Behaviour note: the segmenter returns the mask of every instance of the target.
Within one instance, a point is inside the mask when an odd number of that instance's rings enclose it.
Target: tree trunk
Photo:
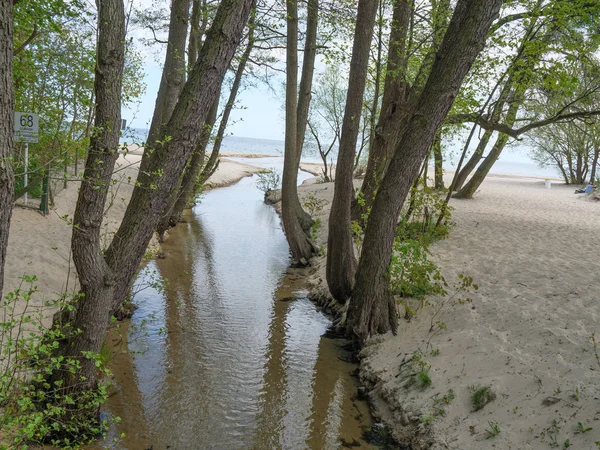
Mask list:
[[[394,6],[391,31],[389,41],[389,49],[382,103],[379,118],[370,145],[368,161],[364,179],[361,188],[364,203],[363,207],[355,203],[353,219],[361,220],[370,209],[378,187],[388,166],[389,161],[402,130],[402,123],[405,119],[407,114],[408,86],[405,79],[407,59],[406,50],[406,40],[413,7],[412,1],[396,0]]]
[[[596,173],[600,155],[600,148],[596,147],[594,149],[592,165],[591,166],[590,179],[592,183],[596,180]],[[0,292],[1,294],[1,290],[0,288]]]
[[[436,55],[430,74],[400,141],[375,199],[366,230],[359,264],[356,275],[356,284],[348,311],[347,324],[348,333],[362,345],[370,335],[397,330],[397,317],[395,300],[389,289],[388,269],[391,258],[397,220],[404,201],[439,128],[448,112],[468,71],[485,44],[487,33],[494,19],[498,16],[502,0],[459,0],[440,48]]]
[[[206,163],[197,181],[196,190],[206,182],[214,172],[218,165],[218,158],[230,115],[234,105],[241,83],[245,71],[246,65],[255,44],[255,6],[253,6],[248,25],[249,30],[248,35],[248,42],[245,51],[241,58],[237,68],[227,102],[224,108],[219,126],[210,157]]]
[[[456,176],[456,179],[454,189],[456,190],[460,190],[464,184],[467,178],[471,173],[477,166],[483,157],[484,152],[494,131],[491,130],[485,130],[483,135],[480,140],[475,150],[465,165]]]
[[[470,199],[479,187],[500,155],[506,144],[508,142],[509,136],[505,134],[500,134],[491,150],[477,169],[471,178],[454,196],[454,198]],[[510,128],[515,122],[517,113],[521,102],[516,100],[511,103],[506,115],[505,122]]]
[[[298,26],[297,3],[293,0],[287,0],[287,34],[286,57],[286,102],[285,123],[286,121],[284,164],[282,180],[282,219],[287,240],[290,247],[293,265],[308,265],[315,248],[301,226],[298,218],[297,203],[299,203],[297,192],[297,176],[299,160],[298,153],[298,92],[297,79],[298,57],[297,53],[298,33]]]
[[[200,0],[192,0],[192,10],[190,20],[190,29],[188,47],[188,62],[187,60],[188,74],[192,71],[197,59],[200,42],[200,21],[201,15]]]
[[[297,191],[297,176],[303,149],[304,140],[306,131],[312,88],[316,54],[316,47],[318,19],[319,0],[308,0],[307,7],[307,25],[302,70],[299,88],[299,95],[297,109],[297,128],[295,170],[295,179],[293,186],[294,194],[290,194],[294,201],[294,206],[300,225],[305,232],[309,232],[313,222],[311,216],[303,208],[300,202]]]
[[[62,343],[60,353],[68,357],[80,359],[83,352],[99,352],[104,341],[115,280],[113,272],[104,259],[101,242],[101,226],[104,216],[105,204],[111,184],[112,175],[118,155],[121,115],[121,90],[123,74],[125,47],[125,14],[122,0],[100,0],[98,4],[98,41],[95,79],[96,116],[87,159],[73,219],[74,224],[71,245],[73,257],[79,280],[81,297],[76,307],[73,329],[82,331]],[[92,359],[81,358],[81,370],[74,376],[65,371],[66,386],[84,390],[93,387],[97,380],[97,369]],[[85,376],[85,383],[80,380],[80,376]]]
[[[14,103],[13,58],[13,1],[2,1],[0,5],[0,299],[3,293],[4,269],[13,204],[14,180],[13,176],[12,163],[14,127]]]
[[[434,172],[434,183],[435,189],[444,189],[443,170],[443,158],[441,142],[441,128],[437,132],[433,145],[433,151],[435,168]]]
[[[353,177],[353,168],[368,67],[369,56],[378,4],[375,0],[359,0],[348,86],[348,91],[345,108],[335,176],[334,195],[330,213],[327,254],[326,277],[330,292],[335,299],[343,303],[348,299],[352,291],[356,266],[351,228],[351,209],[354,196]]]
[[[170,119],[184,84],[186,75],[185,68],[185,53],[188,25],[190,0],[172,0],[171,7],[168,40],[164,66],[148,137],[148,146],[153,148],[158,140],[164,138],[163,130]],[[146,169],[142,161],[140,171]]]
[[[175,226],[180,219],[182,214],[188,203],[196,191],[196,181],[204,164],[206,149],[216,120],[218,109],[218,102],[219,98],[217,98],[207,115],[207,121],[202,128],[200,140],[190,159],[182,177],[180,185],[171,197],[168,208],[163,215],[156,229],[160,242],[164,242],[164,233],[171,227]]]
[[[184,87],[176,106],[163,134],[171,137],[144,154],[147,170],[141,171],[123,220],[106,253],[106,260],[117,275],[114,298],[112,304],[113,311],[118,310],[127,295],[129,286],[145,252],[153,232],[169,200],[170,194],[179,181],[187,161],[199,142],[202,124],[206,121],[207,115],[216,98],[226,70],[241,39],[243,30],[248,18],[252,0],[222,0],[195,65]]]

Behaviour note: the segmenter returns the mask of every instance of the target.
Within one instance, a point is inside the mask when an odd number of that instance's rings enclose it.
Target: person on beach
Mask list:
[[[592,192],[596,187],[591,180],[586,186],[585,188],[581,188],[576,190],[575,193],[577,194],[581,193],[588,194]]]

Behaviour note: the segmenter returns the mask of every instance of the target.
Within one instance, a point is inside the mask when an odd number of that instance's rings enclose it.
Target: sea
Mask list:
[[[557,169],[549,167],[542,167],[529,156],[531,150],[525,143],[515,143],[506,147],[501,156],[489,173],[498,174],[537,177],[544,178],[561,179]],[[230,153],[249,154],[262,154],[274,157],[283,157],[284,151],[284,140],[263,139],[229,135],[224,138],[221,151]],[[147,138],[148,130],[140,128],[128,128],[122,132],[121,143],[130,143],[143,144]],[[460,151],[460,142],[447,144],[448,156],[444,167],[451,170],[456,168]],[[302,160],[306,162],[322,162],[315,148],[305,148]],[[332,154],[330,160],[335,163],[336,154]]]

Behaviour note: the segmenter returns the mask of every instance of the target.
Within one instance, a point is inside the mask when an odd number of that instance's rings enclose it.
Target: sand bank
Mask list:
[[[40,291],[39,298],[51,298],[62,292],[73,290],[77,286],[75,270],[70,257],[71,228],[69,221],[73,214],[77,200],[79,181],[69,181],[68,188],[55,195],[55,205],[46,217],[33,210],[16,207],[12,215],[5,271],[5,293],[15,289],[23,275],[36,275],[39,280],[37,284]],[[109,196],[110,207],[102,227],[103,242],[107,246],[120,223],[132,194],[142,152],[133,148],[126,156],[119,158],[114,178],[116,182]],[[230,185],[262,169],[222,158],[218,169],[208,182],[211,188]]]
[[[409,322],[401,319],[398,336],[389,335],[373,339],[362,353],[361,375],[379,415],[392,429],[396,438],[412,449],[548,449],[557,443],[558,448],[593,449],[600,440],[600,367],[591,338],[593,332],[600,338],[600,242],[597,238],[600,204],[573,194],[574,187],[553,183],[551,190],[544,189],[544,180],[524,177],[494,176],[487,179],[473,200],[453,200],[455,226],[448,239],[435,244],[432,250],[448,282],[453,284],[459,274],[472,276],[479,289],[472,297],[473,303],[447,307],[439,318],[447,328],[433,339],[429,329],[434,308],[428,305]],[[416,387],[406,388],[400,367],[419,348],[430,367],[431,386],[422,390]],[[301,197],[311,193],[329,203],[317,216],[322,222],[317,243],[325,245],[329,205],[333,192],[333,184],[306,184],[298,189]],[[479,411],[473,411],[471,387],[475,385],[490,386],[497,398]],[[323,258],[317,258],[311,288],[322,296],[327,294]],[[434,415],[436,399],[446,395],[451,388],[456,396],[445,408],[445,415]],[[501,431],[497,436],[486,440],[493,424]],[[441,299],[431,298],[433,305]]]

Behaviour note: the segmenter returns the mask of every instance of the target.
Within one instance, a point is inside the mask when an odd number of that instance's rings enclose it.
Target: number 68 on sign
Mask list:
[[[14,123],[14,138],[15,142],[32,143],[38,143],[39,121],[39,115],[31,113],[15,112]]]

